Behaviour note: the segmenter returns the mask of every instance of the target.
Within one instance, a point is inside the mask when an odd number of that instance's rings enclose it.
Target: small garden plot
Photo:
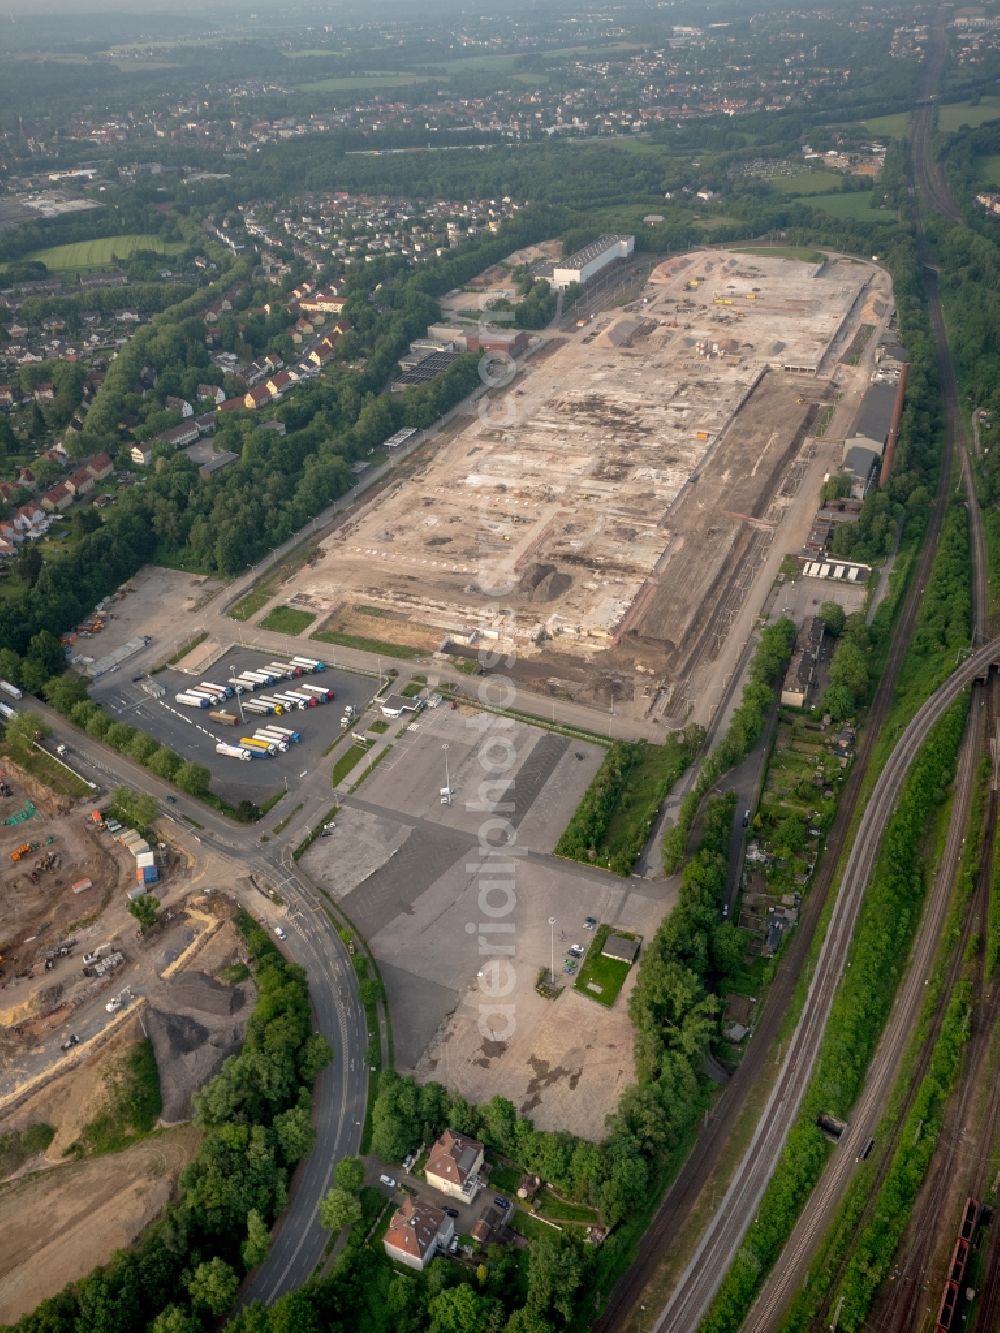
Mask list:
[[[611,926],[601,925],[597,930],[574,984],[577,990],[609,1008],[614,1005],[632,966],[630,962],[605,955],[603,951],[610,937],[626,940],[638,940],[637,936],[623,932],[613,932]]]

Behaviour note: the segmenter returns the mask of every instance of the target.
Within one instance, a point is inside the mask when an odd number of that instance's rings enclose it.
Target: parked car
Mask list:
[[[494,1205],[503,1210],[506,1210],[510,1208],[510,1202],[502,1196],[496,1196],[494,1200]]]
[[[287,939],[287,935],[283,928],[279,925],[274,927],[274,933],[279,940],[283,941]]]
[[[452,1207],[446,1207],[444,1210],[447,1215],[456,1220],[459,1216],[459,1212],[456,1208]]]
[[[575,944],[570,946],[567,953],[576,958],[582,957],[585,951],[583,946],[580,944]]]
[[[591,931],[595,930],[598,923],[596,918],[592,916],[587,916],[584,921],[584,929]]]
[[[79,1044],[80,1040],[79,1036],[71,1032],[61,1044],[61,1050],[66,1051]]]
[[[383,1173],[380,1177],[380,1183],[385,1186],[391,1189],[395,1188],[396,1184],[395,1178]]]
[[[751,813],[750,809],[745,809],[742,819],[742,825],[745,829],[748,826],[751,818]]]

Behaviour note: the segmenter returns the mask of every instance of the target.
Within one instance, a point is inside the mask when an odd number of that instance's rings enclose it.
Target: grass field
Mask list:
[[[360,75],[332,76],[328,78],[302,83],[299,87],[306,92],[376,91],[381,89],[406,86],[422,81],[426,81],[433,76],[421,75],[415,72],[373,72]]]
[[[431,81],[446,82],[456,75],[481,75],[485,79],[497,78],[529,85],[540,85],[549,81],[546,72],[517,71],[515,67],[521,56],[510,54],[496,54],[462,57],[413,67],[403,71],[369,71],[362,74],[335,76],[303,83],[301,89],[307,92],[373,91]],[[305,51],[297,55],[319,55],[332,53],[316,51]]]
[[[910,112],[903,112],[880,117],[868,119],[863,122],[864,127],[868,133],[877,138],[903,138],[908,131],[910,120]]]
[[[973,106],[967,101],[938,107],[937,127],[940,131],[950,133],[958,130],[964,124],[976,129],[989,120],[1000,118],[1000,96],[983,96],[978,105]]]
[[[994,154],[978,158],[977,163],[977,175],[979,184],[995,188],[1000,188],[1000,154]]]
[[[840,194],[800,196],[797,201],[815,208],[836,218],[890,224],[898,221],[896,211],[890,208],[882,209],[873,209],[870,205],[871,196],[868,191]]]
[[[604,957],[601,952],[611,932],[610,927],[602,925],[597,930],[584,961],[574,982],[575,989],[606,1007],[613,1007],[630,970],[630,965],[620,960]],[[632,934],[623,931],[618,933],[629,939],[637,938]],[[599,990],[590,988],[595,985]]]
[[[152,251],[165,255],[178,253],[186,248],[185,242],[164,242],[159,236],[147,234],[128,234],[74,243],[37,250],[27,255],[26,259],[41,261],[53,272],[84,271],[107,267],[117,259],[124,259],[141,250]]]
[[[277,632],[289,634],[300,634],[314,622],[316,618],[315,614],[282,605],[274,608],[260,623],[260,628]]]
[[[310,638],[328,644],[356,649],[386,656],[407,659],[422,656],[421,650],[376,639],[352,635],[332,630],[318,630],[311,633]]]
[[[342,753],[333,765],[331,777],[332,784],[335,788],[360,761],[368,751],[369,747],[355,743]]]
[[[771,178],[768,182],[777,193],[794,195],[819,193],[828,190],[838,190],[842,179],[839,173],[826,170],[804,170],[793,175]]]

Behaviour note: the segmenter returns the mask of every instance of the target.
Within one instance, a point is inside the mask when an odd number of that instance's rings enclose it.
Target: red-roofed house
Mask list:
[[[96,483],[89,469],[85,466],[76,469],[66,477],[64,483],[75,495],[86,495],[93,489]]]
[[[383,1241],[386,1254],[392,1259],[409,1267],[422,1271],[440,1248],[446,1248],[454,1234],[454,1226],[451,1218],[442,1210],[421,1202],[414,1202],[408,1195],[393,1215]]]
[[[219,404],[217,410],[220,412],[230,412],[240,410],[244,410],[245,404],[243,397],[232,397],[225,400]]]
[[[480,1184],[479,1175],[484,1163],[484,1144],[446,1128],[432,1148],[425,1168],[425,1176],[429,1184],[448,1195],[470,1202],[476,1197]]]
[[[266,387],[274,398],[279,397],[294,385],[296,381],[292,373],[287,370],[280,370],[266,381]]]
[[[42,494],[40,501],[43,508],[49,512],[66,510],[73,501],[73,493],[65,483],[61,482]]]
[[[244,407],[250,410],[255,410],[271,401],[271,395],[266,385],[262,384],[256,386],[248,391],[243,400]]]
[[[112,461],[107,453],[102,452],[91,459],[85,464],[95,481],[100,481],[111,475],[114,469]]]

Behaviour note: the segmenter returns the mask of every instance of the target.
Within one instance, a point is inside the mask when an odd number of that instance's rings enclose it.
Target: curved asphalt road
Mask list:
[[[358,997],[356,972],[344,944],[322,906],[321,895],[276,843],[265,849],[254,844],[259,831],[232,824],[98,741],[86,740],[55,711],[35,699],[30,706],[51,728],[54,735],[73,747],[73,767],[104,785],[124,784],[149,793],[163,802],[167,817],[186,816],[198,831],[187,825],[187,833],[234,863],[234,872],[257,877],[276,886],[288,905],[287,941],[280,947],[306,970],[316,1027],[329,1041],[334,1059],[318,1078],[314,1098],[315,1143],[307,1159],[298,1167],[287,1209],[277,1225],[268,1259],[247,1278],[241,1298],[269,1303],[304,1283],[321,1259],[329,1236],[318,1220],[318,1203],[328,1188],[335,1162],[358,1151],[367,1101],[367,1023]]]
[[[930,730],[973,680],[986,678],[992,665],[1000,665],[1000,637],[972,654],[922,706],[901,736],[878,779],[860,822],[800,1020],[789,1042],[785,1058],[749,1146],[718,1209],[668,1302],[652,1326],[667,1333],[691,1333],[704,1315],[754,1217],[796,1115],[813,1066],[845,960],[858,912],[884,830],[907,773]]]

